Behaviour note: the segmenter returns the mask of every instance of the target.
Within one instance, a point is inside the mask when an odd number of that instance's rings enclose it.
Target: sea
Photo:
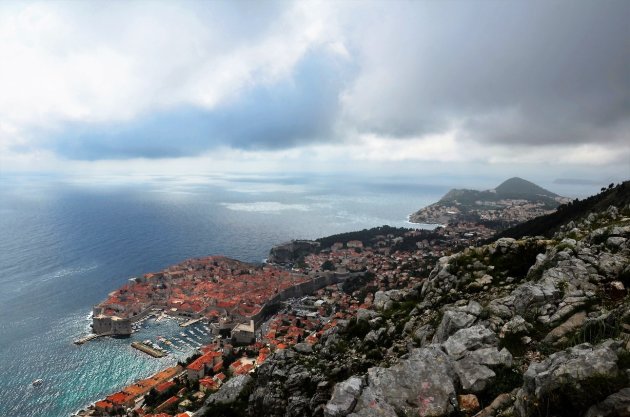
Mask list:
[[[182,332],[198,343],[204,342],[202,327],[183,329],[173,320],[149,320],[130,339],[98,338],[78,347],[73,341],[89,333],[91,308],[131,277],[161,269],[189,258],[211,255],[223,255],[249,262],[262,263],[273,245],[295,238],[314,238],[387,224],[392,226],[413,227],[406,220],[408,214],[433,201],[445,192],[448,187],[417,184],[412,181],[367,181],[363,178],[298,176],[207,175],[203,176],[97,177],[0,176],[0,370],[0,417],[65,417],[95,401],[190,355],[194,348],[175,341],[175,337],[184,342]],[[179,347],[162,359],[154,359],[132,348],[129,344],[135,340],[155,340],[159,336],[170,338]],[[31,385],[36,378],[44,381],[39,387]]]
[[[383,225],[417,227],[407,222],[408,214],[439,199],[453,184],[446,182],[437,184],[412,178],[321,175],[237,175],[210,174],[195,176],[40,176],[6,175],[0,177],[0,417],[66,417],[95,401],[190,355],[196,346],[175,342],[178,347],[164,358],[154,359],[132,348],[129,344],[136,339],[156,341],[159,335],[174,340],[194,340],[196,344],[207,342],[202,325],[182,330],[174,320],[148,320],[130,339],[98,338],[78,347],[73,341],[88,334],[92,307],[134,276],[159,270],[189,258],[211,255],[222,255],[253,263],[263,262],[271,246],[291,239],[319,237]],[[44,381],[38,387],[31,384],[36,378]]]

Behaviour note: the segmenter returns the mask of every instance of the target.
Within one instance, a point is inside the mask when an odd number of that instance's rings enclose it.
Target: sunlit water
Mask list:
[[[312,238],[381,225],[408,226],[405,219],[409,213],[439,198],[448,187],[415,185],[403,182],[376,182],[338,178],[270,178],[260,177],[228,178],[218,177],[121,179],[117,178],[66,179],[0,178],[0,367],[0,417],[45,417],[66,416],[93,401],[169,365],[190,354],[191,350],[177,351],[162,359],[154,359],[132,348],[130,341],[177,335],[182,331],[173,320],[148,321],[143,329],[130,339],[102,338],[78,347],[71,342],[90,331],[88,316],[92,307],[131,276],[157,270],[191,257],[220,254],[252,262],[262,262],[272,245],[293,238]],[[31,382],[39,377],[45,381],[42,386],[32,387]]]

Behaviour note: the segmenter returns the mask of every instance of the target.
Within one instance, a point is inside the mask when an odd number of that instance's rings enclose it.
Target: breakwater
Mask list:
[[[165,353],[152,348],[144,343],[140,342],[133,342],[132,341],[131,346],[138,350],[143,352],[155,358],[160,358],[165,356]]]

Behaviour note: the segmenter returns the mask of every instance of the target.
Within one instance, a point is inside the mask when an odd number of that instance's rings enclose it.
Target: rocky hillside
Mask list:
[[[337,326],[329,329],[314,346],[300,343],[289,349],[278,351],[256,370],[251,381],[235,395],[230,403],[205,409],[209,415],[368,417],[373,416],[537,416],[630,416],[630,298],[626,289],[630,284],[630,205],[592,213],[563,226],[553,237],[503,238],[485,246],[473,247],[439,260],[428,277],[409,288],[374,292],[372,309],[359,309],[353,319],[339,321]]]
[[[551,236],[563,225],[586,216],[593,212],[598,212],[604,210],[612,205],[618,207],[623,207],[630,204],[630,181],[626,181],[616,186],[612,184],[607,188],[603,188],[599,194],[580,200],[575,200],[559,206],[557,210],[552,213],[529,220],[499,233],[497,237],[508,237],[519,238],[523,236],[534,236],[538,235]]]

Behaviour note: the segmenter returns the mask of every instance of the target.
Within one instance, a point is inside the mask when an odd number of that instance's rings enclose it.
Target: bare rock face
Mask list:
[[[326,405],[324,409],[324,413],[325,417],[338,417],[345,416],[351,412],[355,406],[358,398],[362,391],[364,386],[364,382],[362,378],[354,376],[347,380],[335,385],[331,399]]]
[[[465,392],[480,393],[492,384],[496,376],[491,367],[510,367],[512,363],[512,356],[507,349],[497,350],[498,339],[494,332],[481,325],[477,325],[459,330],[454,334],[443,344],[443,348],[454,362],[454,369]]]
[[[215,393],[210,396],[207,401],[207,404],[230,404],[234,402],[248,385],[252,382],[252,377],[248,375],[237,375],[237,376],[229,380]]]
[[[630,388],[625,388],[613,394],[612,394],[603,401],[591,407],[584,416],[587,417],[630,417]]]
[[[499,351],[496,347],[487,347],[478,349],[468,354],[467,357],[480,364],[491,367],[511,367],[513,358],[510,352],[505,347]]]
[[[477,325],[471,327],[459,330],[453,335],[443,344],[444,348],[449,355],[456,359],[463,357],[466,352],[485,347],[495,346],[497,344],[498,340],[494,332],[481,325]]]
[[[476,318],[474,315],[461,311],[448,310],[444,314],[442,320],[437,329],[433,338],[433,343],[441,343],[447,340],[449,336],[459,330],[470,326],[475,322]]]
[[[411,350],[409,358],[389,368],[376,367],[368,369],[367,384],[359,391],[359,380],[348,380],[335,386],[332,399],[326,404],[327,415],[360,417],[375,416],[419,415],[430,417],[446,415],[454,411],[457,404],[455,386],[456,375],[451,360],[438,346],[433,346]],[[355,399],[357,404],[352,407],[351,413],[346,413]]]
[[[553,354],[543,361],[532,363],[524,375],[524,383],[518,394],[515,409],[518,416],[529,416],[534,415],[539,411],[539,407],[550,407],[550,412],[554,412],[554,408],[564,408],[565,412],[574,409],[577,416],[593,403],[603,399],[598,397],[607,390],[615,391],[615,387],[620,388],[628,385],[628,376],[624,373],[619,371],[617,364],[618,358],[616,352],[618,348],[614,342],[606,342],[596,346],[584,343]]]
[[[491,369],[469,357],[468,357],[454,363],[454,368],[458,376],[463,389],[468,392],[479,393],[485,390],[488,385],[492,382],[496,375]]]

